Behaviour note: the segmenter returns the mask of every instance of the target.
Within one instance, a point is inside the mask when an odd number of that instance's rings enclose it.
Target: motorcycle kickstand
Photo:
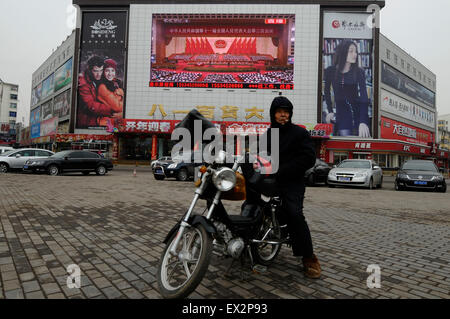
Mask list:
[[[264,266],[259,264],[255,264],[254,261],[251,250],[250,245],[247,245],[247,250],[250,258],[251,268],[253,273],[257,274],[261,274],[267,271],[267,267]]]

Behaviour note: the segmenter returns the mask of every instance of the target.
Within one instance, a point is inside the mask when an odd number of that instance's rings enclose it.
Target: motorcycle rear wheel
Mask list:
[[[282,244],[254,243],[250,245],[253,258],[256,263],[266,266],[270,265],[280,252]],[[281,229],[278,220],[273,218],[266,215],[263,222],[258,238],[256,239],[262,239],[264,235],[269,231],[269,233],[265,240],[272,241],[281,241]]]
[[[187,297],[190,293],[194,291],[203,278],[207,270],[211,257],[213,246],[211,236],[200,223],[192,227],[186,228],[176,250],[177,254],[175,257],[169,252],[174,243],[177,233],[172,236],[168,242],[161,256],[158,268],[157,277],[159,291],[164,298],[171,299],[178,299]]]

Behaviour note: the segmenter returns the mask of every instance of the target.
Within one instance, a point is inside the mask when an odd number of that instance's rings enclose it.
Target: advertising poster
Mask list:
[[[410,97],[427,105],[434,108],[435,106],[435,93],[413,80],[384,62],[382,62],[381,75],[381,82],[405,94]]]
[[[78,97],[76,129],[106,130],[116,125],[117,121],[123,118],[125,95],[124,85],[125,81],[125,69],[127,12],[123,11],[113,12],[84,12],[81,40],[81,52],[78,79]]]
[[[35,124],[40,123],[41,119],[40,116],[41,112],[40,114],[41,107],[40,106],[31,111],[30,116],[30,125],[31,125]]]
[[[45,79],[42,83],[42,90],[41,99],[43,100],[54,92],[54,74],[53,72],[50,76]]]
[[[381,116],[381,138],[386,139],[397,140],[401,140],[417,144],[428,145],[433,142],[434,136],[432,132],[417,128],[410,125],[406,124],[390,119]]]
[[[39,103],[41,99],[42,87],[42,83],[41,83],[34,88],[33,87],[32,93],[31,106],[33,106]]]
[[[417,105],[385,90],[381,89],[381,108],[382,110],[401,117],[429,127],[434,130],[435,124],[435,112],[430,111],[423,107]]]
[[[55,71],[54,80],[54,88],[55,92],[56,92],[70,83],[72,79],[72,58],[70,58],[67,62]]]
[[[40,123],[35,123],[37,124],[32,124],[31,127],[31,138],[36,138],[40,137]]]
[[[346,13],[324,12],[323,56],[322,113],[322,123],[334,124],[333,136],[356,136],[364,138],[372,137],[373,78],[373,33],[367,22],[371,14],[365,13]]]
[[[52,135],[57,133],[58,122],[58,118],[57,117],[53,117],[53,118],[43,121],[40,124],[40,136],[45,136]]]
[[[70,102],[72,89],[69,89],[58,95],[54,98],[53,105],[53,115],[59,118],[60,121],[62,121],[68,118],[69,118],[70,112]]]
[[[49,101],[41,105],[41,121],[44,121],[49,119],[53,117],[52,108],[52,100]]]
[[[203,14],[201,18],[195,18],[185,19],[183,14],[178,15],[172,14],[170,20],[163,14],[152,14],[152,34],[150,82],[150,87],[177,87],[208,88],[285,89],[290,90],[294,89],[294,73],[293,62],[295,38],[293,31],[295,27],[295,14],[271,14],[271,18],[264,18],[255,14],[246,14],[245,19],[239,20],[228,18],[225,13],[221,19],[219,14]]]

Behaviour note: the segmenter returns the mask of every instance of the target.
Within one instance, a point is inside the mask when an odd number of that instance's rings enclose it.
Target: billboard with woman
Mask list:
[[[322,122],[334,124],[333,136],[357,136],[365,138],[372,138],[373,79],[372,75],[373,67],[373,39],[372,30],[367,23],[370,15],[366,13],[346,13],[324,12],[324,21],[323,52],[322,115]]]

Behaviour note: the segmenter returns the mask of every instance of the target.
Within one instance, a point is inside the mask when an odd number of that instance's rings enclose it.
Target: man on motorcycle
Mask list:
[[[288,231],[291,239],[293,255],[302,257],[305,275],[310,278],[319,278],[321,273],[321,269],[319,261],[313,252],[313,246],[309,228],[307,223],[303,214],[303,205],[305,189],[304,176],[305,171],[314,166],[316,157],[313,143],[311,138],[309,132],[305,129],[292,123],[293,107],[292,103],[285,96],[278,96],[273,100],[270,110],[271,125],[267,132],[266,131],[269,150],[270,150],[270,135],[273,128],[279,129],[279,168],[276,174],[276,181],[279,187],[283,214],[286,220],[280,222],[287,224]]]

